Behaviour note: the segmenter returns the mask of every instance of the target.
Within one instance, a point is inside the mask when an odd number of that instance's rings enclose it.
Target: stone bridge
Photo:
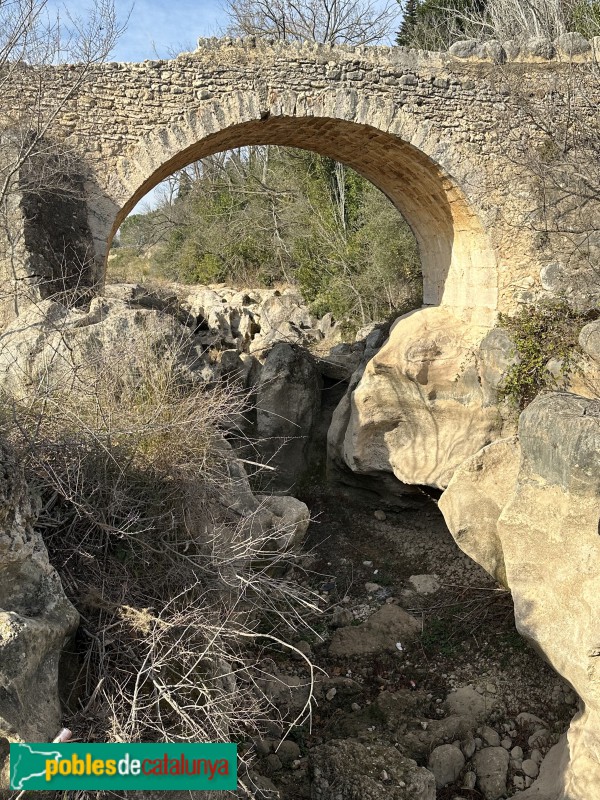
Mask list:
[[[524,173],[522,148],[536,132],[512,90],[516,84],[539,104],[551,93],[560,95],[563,78],[574,62],[589,59],[593,51],[569,58],[550,45],[518,54],[493,43],[483,47],[463,46],[444,54],[383,47],[332,47],[312,44],[293,45],[202,39],[196,52],[180,54],[175,60],[106,64],[94,69],[87,81],[60,107],[53,134],[69,146],[81,161],[88,220],[73,212],[93,240],[94,262],[87,281],[100,282],[110,242],[121,222],[138,201],[161,180],[195,160],[226,149],[259,144],[276,144],[310,149],[351,166],[381,189],[409,222],[418,241],[422,261],[425,305],[446,305],[476,324],[491,325],[498,310],[506,311],[546,290],[569,289],[569,280],[556,253],[532,226],[520,224],[538,206]],[[52,71],[45,98],[63,97],[76,68],[63,66]],[[40,225],[57,225],[61,214],[37,215]],[[28,250],[43,249],[34,235]],[[544,276],[553,275],[552,287]]]

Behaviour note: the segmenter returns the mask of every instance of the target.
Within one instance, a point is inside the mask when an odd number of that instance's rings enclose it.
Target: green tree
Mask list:
[[[403,17],[401,25],[396,37],[396,44],[403,46],[410,46],[414,29],[417,23],[418,17],[418,10],[419,4],[418,0],[406,0],[403,9]]]

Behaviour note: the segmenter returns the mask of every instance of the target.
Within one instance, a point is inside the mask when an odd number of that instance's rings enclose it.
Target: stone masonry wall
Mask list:
[[[194,160],[220,150],[252,144],[270,143],[308,148],[343,161],[366,176],[388,195],[412,226],[420,246],[423,267],[425,304],[451,306],[473,321],[489,326],[497,312],[550,291],[571,291],[570,267],[532,226],[519,225],[536,205],[535,190],[522,171],[528,145],[538,134],[510,88],[516,86],[542,108],[550,93],[561,101],[565,76],[579,70],[583,79],[576,96],[563,99],[583,108],[590,101],[584,78],[600,48],[598,41],[587,43],[570,35],[554,44],[537,40],[522,50],[510,43],[457,43],[448,54],[383,47],[338,47],[257,43],[252,40],[200,40],[198,50],[169,61],[148,61],[136,64],[109,63],[95,68],[83,81],[77,64],[48,71],[43,99],[57,109],[54,136],[73,150],[88,170],[85,193],[99,279],[111,237],[136,202],[158,182]],[[34,92],[25,81],[13,89],[22,97]],[[549,274],[561,276],[551,288],[541,279]],[[80,81],[82,85],[67,99],[62,100]]]

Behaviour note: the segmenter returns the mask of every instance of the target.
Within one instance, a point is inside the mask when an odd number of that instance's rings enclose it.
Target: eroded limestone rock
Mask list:
[[[78,614],[65,596],[59,577],[50,564],[45,546],[40,535],[34,528],[39,509],[38,501],[26,486],[21,469],[9,449],[0,443],[0,741],[4,738],[10,741],[51,741],[60,728],[60,711],[58,699],[58,661],[66,638],[78,624]],[[5,771],[0,763],[0,788],[4,788]]]
[[[116,351],[119,368],[131,375],[141,374],[150,354],[154,357],[172,358],[179,369],[206,379],[212,378],[212,370],[202,377],[201,370],[208,365],[190,330],[171,315],[153,309],[132,307],[124,300],[95,298],[87,312],[68,308],[49,299],[30,306],[0,334],[0,386],[13,397],[22,399],[36,393],[52,392],[59,387],[61,391],[75,391],[89,387],[90,376],[103,369],[114,370]]]
[[[343,408],[334,419],[329,438],[331,451],[342,450],[344,462],[356,473],[392,472],[403,483],[445,487],[459,464],[479,449],[501,436],[503,423],[497,404],[494,387],[485,383],[484,374],[494,371],[491,365],[480,358],[480,346],[488,330],[459,320],[447,307],[425,308],[403,316],[393,326],[389,339],[368,364],[351,397],[349,420],[343,431]]]
[[[514,599],[517,628],[571,684],[583,701],[582,708],[571,723],[565,744],[554,751],[553,759],[541,771],[540,780],[518,797],[550,800],[587,800],[596,795],[600,781],[600,607],[597,600],[600,595],[600,471],[600,402],[564,392],[540,396],[520,415],[518,440],[497,442],[476,455],[460,468],[439,503],[458,544],[494,576],[503,572]],[[491,493],[487,506],[482,501],[484,490]]]

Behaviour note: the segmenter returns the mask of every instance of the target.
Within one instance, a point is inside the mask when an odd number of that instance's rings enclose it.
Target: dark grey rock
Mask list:
[[[486,800],[498,800],[505,795],[509,762],[509,754],[503,747],[487,747],[478,752],[474,757],[473,762],[477,776],[477,784],[485,799]]]
[[[437,747],[433,750],[429,758],[428,767],[435,777],[437,788],[442,788],[455,782],[463,769],[465,764],[465,758],[461,751],[456,747],[450,744],[445,744]]]
[[[310,438],[316,424],[321,402],[321,378],[313,357],[306,351],[284,343],[278,343],[272,348],[265,361],[257,387],[256,410],[256,426],[259,450],[266,463],[277,470],[277,482],[287,489],[296,483],[308,466]]]

